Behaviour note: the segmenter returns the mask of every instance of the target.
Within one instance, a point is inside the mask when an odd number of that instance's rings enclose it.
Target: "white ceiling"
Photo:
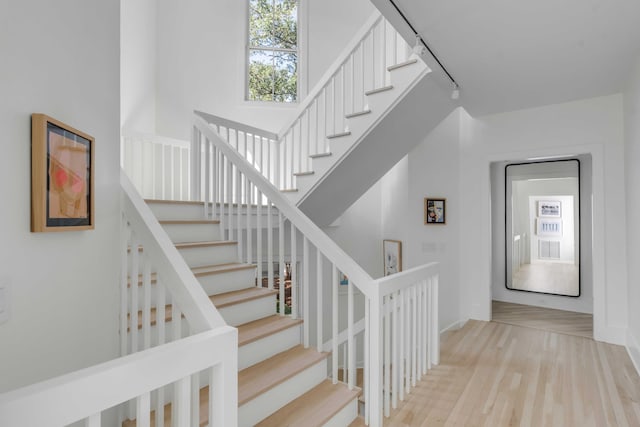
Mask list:
[[[466,109],[475,116],[557,103],[620,92],[628,79],[632,64],[640,54],[640,0],[428,0],[394,0],[461,87],[460,98]],[[373,0],[388,18],[388,7],[379,7],[381,3],[389,0]]]

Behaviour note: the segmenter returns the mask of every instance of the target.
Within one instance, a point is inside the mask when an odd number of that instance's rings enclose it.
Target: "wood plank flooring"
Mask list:
[[[533,427],[546,426],[571,427],[640,426],[640,379],[623,347],[596,342],[592,339],[493,322],[470,321],[461,329],[450,333],[442,343],[441,364],[430,371],[384,423],[385,427],[414,426],[465,426],[490,427],[513,426]]]
[[[498,301],[492,301],[492,320],[496,322],[528,327],[561,333],[586,337],[593,338],[593,316],[590,314],[565,311]]]

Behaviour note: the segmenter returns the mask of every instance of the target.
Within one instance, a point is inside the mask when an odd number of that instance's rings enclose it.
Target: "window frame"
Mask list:
[[[250,46],[250,21],[251,17],[250,0],[245,1],[246,14],[245,25],[245,50],[244,55],[245,59],[244,82],[244,101],[248,103],[257,104],[264,104],[272,106],[281,106],[285,107],[299,104],[301,99],[306,93],[306,55],[302,55],[306,50],[307,39],[306,34],[307,24],[306,1],[300,0],[295,0],[297,5],[297,17],[296,50],[291,49],[254,46]],[[250,55],[252,50],[278,51],[283,52],[291,52],[295,53],[297,58],[296,67],[297,80],[296,89],[296,100],[291,102],[278,101],[274,100],[256,100],[250,99],[249,83],[250,77],[249,73],[250,69]]]

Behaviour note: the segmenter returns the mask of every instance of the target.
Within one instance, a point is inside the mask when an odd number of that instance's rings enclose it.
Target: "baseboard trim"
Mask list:
[[[457,330],[461,329],[467,323],[468,319],[464,320],[461,320],[454,322],[440,331],[440,334],[441,338],[448,333]]]
[[[634,366],[639,376],[640,374],[640,348],[639,341],[635,338],[631,332],[627,332],[627,343],[625,347]]]

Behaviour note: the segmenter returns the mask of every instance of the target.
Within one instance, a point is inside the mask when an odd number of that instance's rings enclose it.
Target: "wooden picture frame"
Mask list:
[[[446,198],[424,198],[424,224],[438,224],[442,225],[446,224]]]
[[[402,271],[402,245],[401,241],[397,240],[383,240],[383,260],[384,276],[386,276]]]
[[[59,121],[43,114],[32,114],[31,197],[31,232],[89,230],[95,228],[94,211],[94,138]]]

